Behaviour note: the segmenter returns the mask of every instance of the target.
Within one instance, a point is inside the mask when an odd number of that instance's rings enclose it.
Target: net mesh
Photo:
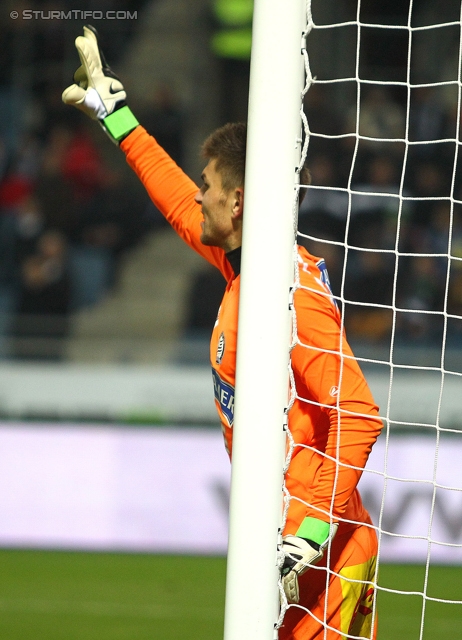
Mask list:
[[[303,164],[306,162],[311,172],[311,186],[300,184],[303,197],[298,218],[297,241],[316,256],[324,256],[330,276],[333,295],[341,313],[341,323],[380,408],[384,428],[374,448],[359,485],[366,509],[371,513],[379,544],[371,618],[376,619],[377,601],[390,597],[419,603],[405,624],[413,638],[430,637],[433,616],[440,615],[433,605],[462,604],[432,581],[433,566],[462,563],[462,481],[457,454],[462,451],[462,161],[461,158],[461,0],[451,0],[443,6],[428,2],[403,2],[387,11],[388,3],[308,1],[305,55],[306,83],[302,93]],[[413,562],[421,567],[417,589],[387,583],[379,568],[389,562]],[[288,430],[286,471],[296,448],[301,446]],[[291,407],[300,394],[291,371]],[[290,607],[282,596],[280,627]],[[296,259],[294,291],[300,287],[298,257]],[[293,346],[300,343],[294,313]],[[300,499],[286,491],[286,516],[290,501]],[[324,617],[325,637],[328,637],[327,604]],[[345,637],[373,637],[344,632]]]

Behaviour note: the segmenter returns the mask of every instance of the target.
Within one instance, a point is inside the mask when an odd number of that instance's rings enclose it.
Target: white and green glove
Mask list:
[[[296,535],[288,535],[283,537],[282,548],[284,560],[281,572],[283,586],[285,594],[289,603],[299,603],[299,592],[298,577],[304,573],[321,559],[328,544],[334,538],[339,524],[330,524],[315,518],[306,517],[297,531]]]
[[[113,142],[119,144],[139,123],[126,104],[126,93],[122,84],[107,64],[98,44],[98,36],[95,28],[89,25],[83,27],[84,35],[76,38],[75,43],[80,59],[81,65],[74,74],[74,84],[65,89],[62,95],[63,102],[76,107],[93,119],[97,120]]]

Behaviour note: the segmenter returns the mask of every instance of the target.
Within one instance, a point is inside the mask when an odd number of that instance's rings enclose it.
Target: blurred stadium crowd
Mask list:
[[[355,104],[339,118],[325,85],[314,85],[307,94],[307,118],[312,133],[308,156],[314,189],[308,189],[301,210],[299,221],[300,240],[311,248],[313,253],[324,256],[328,265],[334,293],[345,299],[345,321],[349,335],[376,341],[390,341],[393,321],[396,340],[441,343],[445,324],[443,312],[459,317],[462,313],[462,163],[457,151],[460,138],[460,105],[455,85],[439,87],[423,86],[411,89],[408,113],[406,97],[384,85],[370,84],[362,87],[359,118]],[[446,327],[448,343],[462,342],[462,322],[449,316]],[[361,137],[358,142],[351,133],[356,130],[356,119]],[[350,304],[358,303],[380,305],[375,308]],[[394,319],[391,306],[398,308]],[[314,242],[314,237],[328,242]],[[348,254],[341,245],[346,242]]]
[[[388,344],[393,331],[397,340],[441,344],[443,331],[449,344],[462,344],[462,168],[457,154],[460,141],[460,103],[456,84],[412,88],[368,84],[362,85],[360,114],[357,118],[356,93],[339,108],[339,88],[328,84],[315,84],[306,95],[306,112],[311,133],[308,156],[313,188],[306,191],[299,218],[299,240],[327,261],[334,293],[345,300],[345,323],[351,337]],[[120,257],[163,223],[138,186],[106,158],[101,132],[61,102],[63,52],[68,52],[76,33],[76,22],[3,20],[0,26],[0,320],[0,358],[33,357],[19,347],[21,336],[67,337],[72,313],[99,303],[116,282]],[[184,126],[181,109],[165,86],[147,112],[136,115],[182,165]],[[187,336],[207,335],[224,287],[221,276],[203,269],[191,284],[191,295],[184,323]],[[126,43],[131,39],[134,22],[118,23],[119,39],[107,56],[115,68]],[[248,60],[222,66],[227,88],[237,76],[239,87],[248,76]],[[441,73],[441,81],[458,79],[458,50],[456,46]],[[104,1],[104,8],[142,9],[143,2]],[[236,110],[241,113],[247,97],[244,91]],[[60,349],[47,355],[59,359]],[[66,8],[66,1],[52,5]]]
[[[128,173],[110,161],[115,152],[98,127],[62,103],[61,93],[72,78],[72,71],[64,78],[63,64],[80,26],[75,21],[53,20],[7,20],[3,17],[0,27],[0,311],[0,358],[60,358],[62,353],[61,339],[69,334],[69,320],[74,312],[97,305],[116,282],[120,258],[126,250],[134,246],[159,224],[160,216]],[[180,116],[167,90],[162,90],[143,121],[177,160],[181,162],[181,126]],[[117,38],[107,38],[111,62],[117,63],[132,32],[134,22],[127,20],[107,24],[116,30]],[[28,3],[26,7],[40,8],[46,17],[48,10],[67,10],[73,3]],[[127,11],[133,3],[112,1],[101,3],[105,10],[122,8]],[[33,339],[51,338],[45,350],[30,349]],[[91,3],[80,3],[78,11],[93,7]],[[75,67],[76,50],[72,50],[71,59]],[[143,3],[138,1],[133,9],[139,10]]]

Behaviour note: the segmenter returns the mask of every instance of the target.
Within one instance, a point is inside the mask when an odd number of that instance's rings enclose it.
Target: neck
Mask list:
[[[239,246],[234,249],[226,253],[226,256],[234,272],[234,276],[236,277],[240,275],[241,257],[241,247]]]

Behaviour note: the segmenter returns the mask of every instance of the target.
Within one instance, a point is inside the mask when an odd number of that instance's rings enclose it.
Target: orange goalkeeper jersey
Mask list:
[[[287,489],[299,499],[291,500],[285,533],[295,533],[303,518],[307,515],[329,521],[329,512],[347,528],[353,522],[370,522],[356,487],[367,458],[382,426],[369,388],[341,330],[340,314],[330,292],[324,261],[310,255],[304,248],[299,248],[299,265],[300,283],[293,297],[298,329],[298,341],[291,354],[296,390],[296,399],[289,413],[289,427],[297,444],[286,478]],[[220,417],[227,449],[230,455],[232,448],[238,307],[240,281],[237,250],[227,255],[220,248],[205,246],[200,241],[202,215],[200,206],[193,200],[198,188],[140,125],[120,144],[129,163],[141,180],[153,202],[184,241],[219,270],[228,281],[211,338],[210,353],[216,406]]]

